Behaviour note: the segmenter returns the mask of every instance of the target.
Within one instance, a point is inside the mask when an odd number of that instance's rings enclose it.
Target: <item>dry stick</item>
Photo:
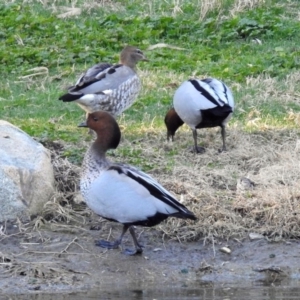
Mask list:
[[[83,250],[89,253],[90,254],[94,255],[96,257],[98,256],[94,254],[90,251],[82,246],[78,243],[75,242],[76,239],[77,241],[77,237],[75,238],[67,245],[65,249],[62,250],[60,254],[74,254],[72,253],[68,253],[67,250],[73,243],[78,246]]]
[[[84,228],[72,225],[71,227],[70,225],[56,224],[53,223],[50,225],[52,230],[57,230],[58,232],[60,227],[62,227],[64,230],[64,228],[68,228],[70,230],[73,228],[77,229],[81,229],[79,230],[86,232],[87,232],[91,231]]]
[[[3,227],[3,224],[0,228],[0,235],[7,236],[6,232],[7,226],[7,220],[5,220],[4,225]]]
[[[48,73],[42,72],[37,72],[39,73],[35,73],[23,76],[19,76],[18,79],[22,79],[31,78],[35,76],[44,75]]]
[[[0,242],[5,239],[10,237],[15,236],[22,234],[25,234],[23,232],[18,232],[18,233],[2,236],[4,237],[0,239]]]
[[[109,233],[107,239],[108,240],[109,240],[112,232],[112,228],[110,228]]]
[[[49,264],[58,263],[56,262],[45,261],[39,262],[31,262],[23,261],[20,263],[29,264]],[[14,263],[0,263],[0,265],[11,265]]]
[[[93,253],[79,244],[80,243],[74,242],[79,238],[75,237],[71,242],[67,244],[67,245],[61,252],[43,251],[34,251],[30,250],[23,252],[19,254],[14,254],[15,258],[16,257],[23,255],[27,253],[46,254],[58,254],[58,256],[63,255],[61,254],[79,255],[84,254],[82,255],[91,254],[95,257],[102,257],[99,255],[97,255]],[[75,244],[85,251],[84,253],[71,252],[67,252],[67,249],[73,244]],[[103,253],[102,254],[106,253],[106,251]]]
[[[62,250],[60,254],[74,254],[72,253],[68,253],[66,252],[68,248],[69,248],[72,243],[73,243],[78,246],[83,250],[89,253],[90,254],[94,255],[96,257],[101,257],[97,255],[96,255],[90,251],[79,244],[80,243],[74,242],[78,239],[77,238],[76,236],[65,248],[66,249]],[[107,251],[103,252],[106,253],[106,252]],[[67,253],[62,253],[65,252]]]
[[[176,237],[179,243],[182,244],[182,243],[179,236],[177,234]]]
[[[62,255],[63,252],[67,252],[67,249],[74,243],[76,243],[74,242],[78,239],[77,238],[76,236],[71,242],[67,244],[67,246],[60,252]]]
[[[26,251],[18,254],[14,254],[14,257],[18,257],[23,255],[31,253],[36,254],[55,254],[62,255],[60,254],[73,255],[84,255],[91,254],[95,256],[96,257],[100,257],[100,255],[93,254],[92,252],[86,253],[69,252],[69,253],[54,252],[50,251],[36,251],[28,250],[30,251]],[[85,249],[83,249],[87,251],[89,250]]]
[[[214,238],[212,235],[212,243],[213,249],[214,257],[215,259],[215,253],[216,255],[215,248]]]
[[[141,235],[143,234],[144,230],[143,228],[140,233],[139,233],[137,238],[138,238],[139,241]]]

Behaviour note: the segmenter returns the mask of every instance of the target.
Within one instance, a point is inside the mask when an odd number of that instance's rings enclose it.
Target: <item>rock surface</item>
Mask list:
[[[26,219],[32,215],[36,215],[42,210],[45,203],[50,199],[54,192],[54,180],[53,167],[51,163],[50,153],[39,143],[34,140],[24,132],[15,126],[5,121],[0,120],[0,203],[1,207],[0,214],[0,222],[7,220],[13,220],[17,218]]]

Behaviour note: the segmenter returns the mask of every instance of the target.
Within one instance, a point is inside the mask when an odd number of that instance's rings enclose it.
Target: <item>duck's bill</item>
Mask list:
[[[83,123],[78,124],[78,127],[87,127],[87,122],[85,121],[81,122]]]

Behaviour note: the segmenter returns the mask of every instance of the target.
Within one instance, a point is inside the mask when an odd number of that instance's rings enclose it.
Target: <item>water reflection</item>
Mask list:
[[[297,280],[285,286],[278,286],[268,283],[267,285],[263,282],[252,284],[248,284],[238,286],[227,285],[215,287],[211,284],[201,284],[192,288],[187,286],[183,287],[152,287],[141,289],[130,289],[114,287],[114,289],[106,290],[101,289],[89,291],[83,293],[59,294],[42,294],[20,295],[14,296],[10,295],[4,296],[5,298],[0,297],[0,299],[9,299],[13,300],[17,299],[32,300],[65,300],[69,299],[76,300],[81,300],[85,299],[89,300],[93,299],[110,300],[194,300],[249,300],[285,300],[300,299],[300,292],[299,281]]]

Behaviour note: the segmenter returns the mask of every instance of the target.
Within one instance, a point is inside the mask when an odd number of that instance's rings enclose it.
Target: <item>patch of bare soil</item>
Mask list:
[[[119,250],[106,250],[95,246],[93,241],[101,237],[115,237],[119,234],[120,226],[113,226],[113,234],[109,225],[100,222],[100,231],[90,230],[92,224],[97,225],[92,223],[83,227],[52,225],[49,228],[28,233],[24,232],[9,236],[1,240],[0,265],[1,273],[0,288],[1,294],[56,293],[65,293],[86,291],[96,289],[103,291],[123,287],[131,288],[138,287],[142,289],[151,286],[194,287],[203,282],[214,284],[252,284],[256,281],[266,281],[278,284],[290,278],[299,279],[300,274],[299,265],[299,242],[294,241],[275,243],[269,242],[264,239],[252,241],[247,239],[224,241],[216,240],[204,244],[204,241],[180,243],[178,241],[162,240],[160,234],[155,229],[144,231],[139,238],[145,247],[144,254],[136,256],[126,256]],[[124,243],[123,247],[132,247],[132,242],[129,238]],[[220,251],[225,247],[231,250],[230,254]]]
[[[43,214],[26,224],[20,222],[0,224],[0,290],[2,294],[15,294],[82,291],[97,288],[107,289],[115,285],[133,287],[154,285],[191,286],[202,281],[216,283],[234,283],[264,280],[278,282],[292,278],[299,279],[299,242],[300,230],[299,209],[300,186],[298,133],[291,131],[267,131],[247,135],[234,128],[229,129],[228,152],[219,154],[216,147],[221,144],[220,133],[215,130],[200,131],[200,143],[208,149],[204,154],[196,155],[186,150],[192,143],[191,131],[183,128],[179,131],[173,144],[165,142],[165,132],[157,132],[148,128],[144,138],[133,143],[126,139],[126,129],[121,146],[142,151],[144,157],[154,165],[150,173],[172,192],[199,218],[196,222],[171,219],[151,229],[138,228],[139,240],[145,247],[143,254],[138,256],[125,256],[121,250],[106,250],[95,246],[94,241],[100,238],[112,240],[120,235],[121,225],[105,221],[91,212],[78,196],[78,182],[80,169],[61,156],[64,146],[57,143],[45,145],[51,149],[56,176],[57,192],[45,206]],[[130,161],[119,148],[112,155],[114,161]],[[132,248],[132,242],[127,235],[122,246]]]

